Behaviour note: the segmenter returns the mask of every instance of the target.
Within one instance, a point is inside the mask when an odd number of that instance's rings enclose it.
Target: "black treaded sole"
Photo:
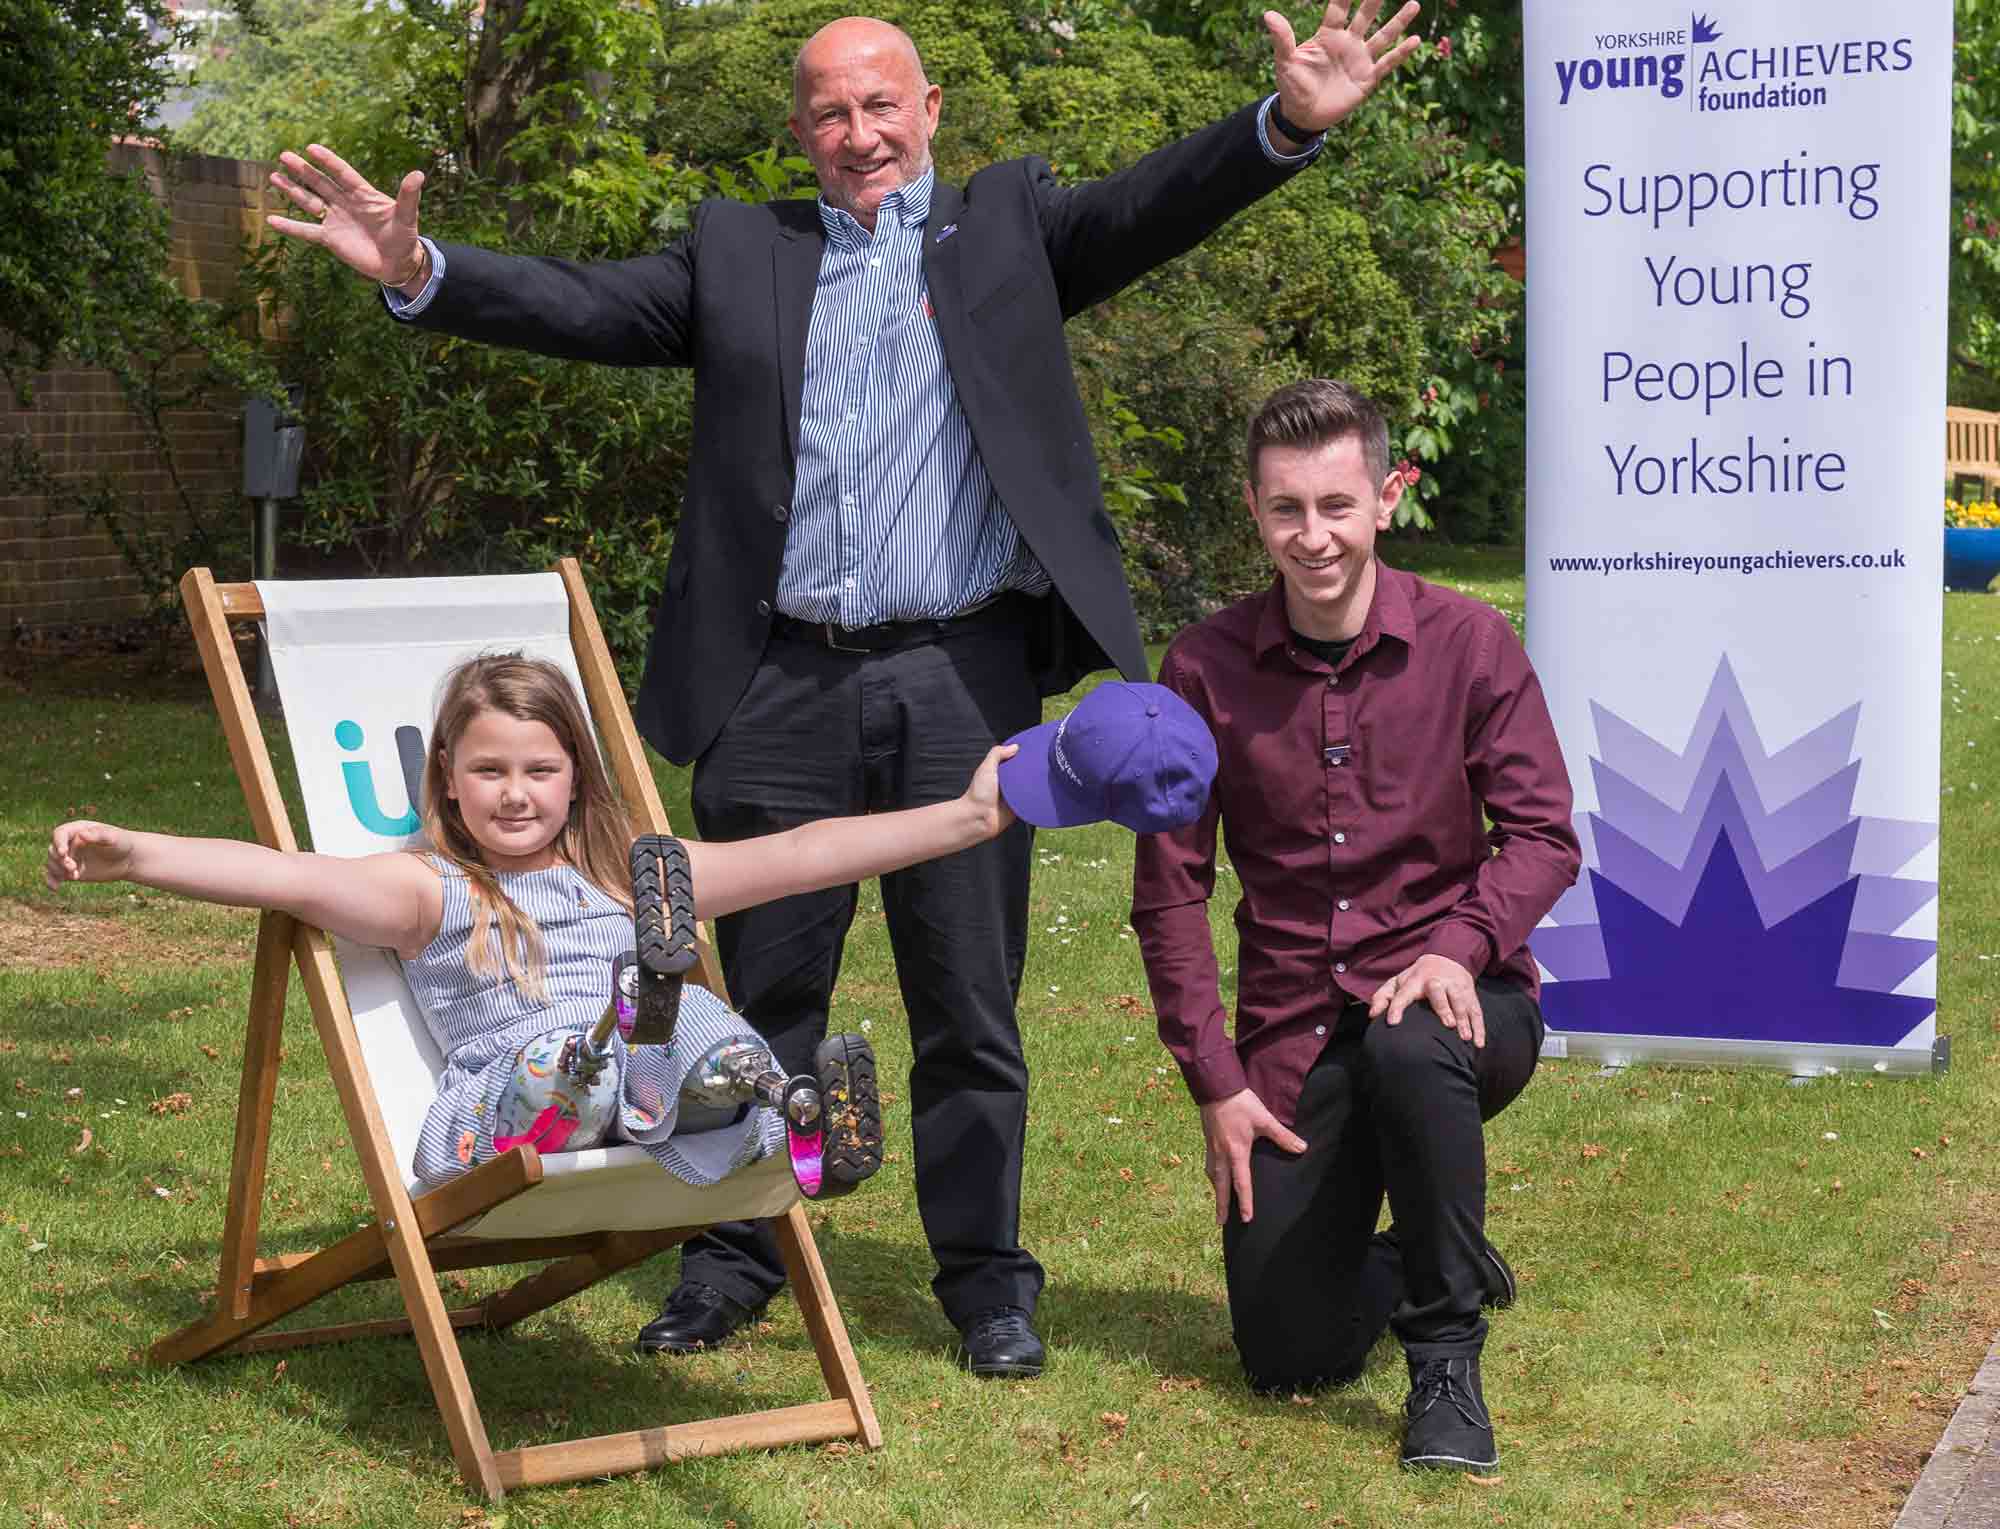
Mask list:
[[[642,835],[633,840],[630,852],[636,963],[635,1023],[628,1043],[636,1045],[664,1045],[671,1042],[677,1025],[684,973],[692,967],[696,958],[692,878],[686,850],[679,840],[667,835]]]
[[[884,1136],[875,1060],[870,1043],[861,1035],[849,1033],[829,1036],[816,1049],[813,1068],[818,1082],[824,1123],[821,1199],[847,1194],[880,1169],[883,1160]]]

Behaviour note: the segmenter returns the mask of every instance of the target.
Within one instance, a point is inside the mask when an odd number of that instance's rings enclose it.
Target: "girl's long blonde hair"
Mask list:
[[[628,855],[631,836],[627,816],[605,772],[586,713],[566,675],[555,664],[516,653],[480,655],[461,664],[448,675],[439,701],[422,786],[424,826],[432,851],[464,873],[470,882],[472,917],[465,962],[475,975],[500,978],[489,931],[497,925],[503,974],[536,1003],[546,1002],[546,953],[539,927],[505,892],[464,823],[458,803],[449,796],[449,761],[467,727],[481,713],[489,710],[550,727],[573,763],[576,791],[564,826],[552,844],[555,853],[613,899],[630,909]]]

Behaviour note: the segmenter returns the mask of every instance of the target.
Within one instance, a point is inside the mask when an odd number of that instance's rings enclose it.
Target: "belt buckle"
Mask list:
[[[848,630],[832,622],[822,623],[823,636],[827,647],[833,651],[857,654],[866,654],[876,650],[866,647],[853,647],[847,646],[836,640],[836,633],[842,633]]]

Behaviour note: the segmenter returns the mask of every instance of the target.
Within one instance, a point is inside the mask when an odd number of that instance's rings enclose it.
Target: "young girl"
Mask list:
[[[431,1186],[495,1156],[496,1109],[522,1046],[553,1030],[588,1031],[609,1003],[613,959],[633,946],[629,827],[600,762],[584,711],[565,675],[552,664],[511,654],[476,657],[450,672],[441,695],[421,792],[427,849],[351,858],[281,853],[247,842],[145,833],[85,820],[55,828],[46,860],[47,882],[126,880],[212,902],[286,911],[335,935],[396,951],[446,1063],[412,1167]],[[997,766],[1014,748],[992,749],[959,800],[893,813],[829,820],[733,844],[687,841],[697,917],[709,918],[772,899],[859,880],[986,841],[1015,821],[998,793]],[[671,1046],[615,1047],[621,1082],[617,1136],[641,1144],[670,1171],[693,1184],[707,1184],[783,1143],[783,1123],[771,1108],[696,1114],[680,1108],[680,1086],[691,1065],[718,1044],[758,1039],[718,998],[689,984]]]

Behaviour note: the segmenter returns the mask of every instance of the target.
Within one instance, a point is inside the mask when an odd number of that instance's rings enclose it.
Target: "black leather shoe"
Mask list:
[[[1481,1394],[1479,1361],[1476,1355],[1410,1360],[1411,1390],[1405,1406],[1407,1426],[1400,1462],[1407,1469],[1492,1471],[1499,1463],[1490,1417]]]
[[[962,1339],[957,1358],[960,1365],[981,1378],[1034,1378],[1041,1374],[1046,1356],[1044,1345],[1031,1326],[1028,1312],[1018,1307],[1003,1306],[976,1312],[962,1328]]]
[[[751,1309],[709,1285],[696,1281],[686,1281],[679,1285],[668,1298],[661,1315],[641,1328],[636,1344],[639,1354],[675,1353],[682,1354],[717,1348],[761,1314],[762,1308]]]

